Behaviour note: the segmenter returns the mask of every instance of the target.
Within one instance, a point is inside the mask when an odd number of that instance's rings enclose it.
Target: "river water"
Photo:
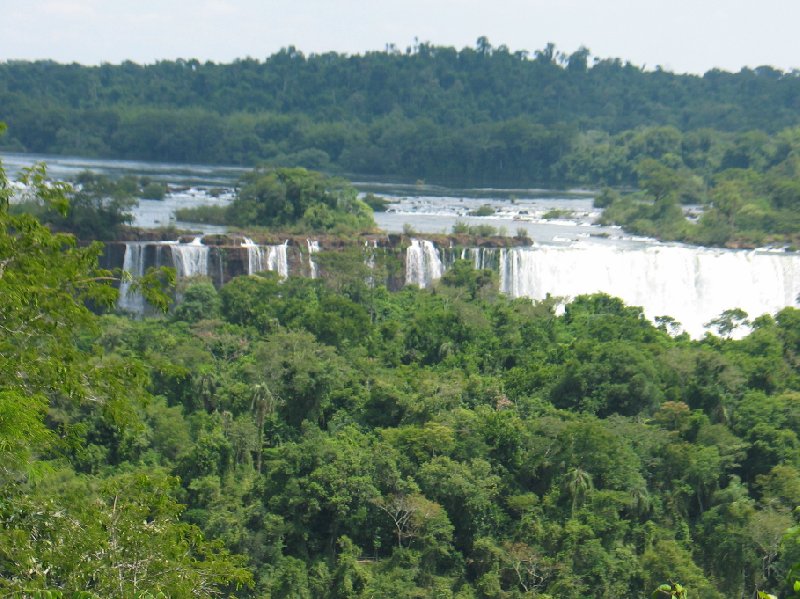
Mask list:
[[[622,298],[627,304],[642,306],[649,318],[664,315],[675,317],[692,336],[702,336],[706,323],[726,309],[741,307],[752,317],[796,305],[800,291],[800,256],[774,249],[754,250],[729,250],[698,248],[627,235],[619,228],[593,225],[600,212],[593,207],[591,191],[578,190],[569,192],[537,189],[449,189],[436,186],[354,181],[354,185],[363,193],[373,193],[391,201],[387,211],[374,214],[377,225],[387,232],[450,233],[456,223],[489,226],[508,236],[524,230],[533,241],[532,246],[498,251],[493,260],[501,282],[501,290],[512,296],[539,299],[551,295],[569,298],[580,294],[602,291]],[[7,154],[0,155],[8,174],[13,176],[36,160],[45,161],[53,178],[69,179],[85,168],[114,177],[130,174],[149,177],[169,184],[171,192],[163,201],[141,200],[134,214],[134,224],[143,227],[175,226],[207,233],[224,231],[224,228],[175,221],[174,210],[183,207],[226,204],[232,200],[234,186],[247,169],[224,167]],[[425,286],[440,276],[445,264],[439,261],[446,249],[418,242],[409,247],[407,283]],[[490,216],[474,216],[479,209]]]
[[[388,211],[375,213],[376,224],[389,233],[411,230],[421,233],[450,233],[456,223],[490,226],[509,236],[524,230],[531,239],[547,243],[566,243],[595,236],[598,241],[605,238],[624,243],[628,238],[617,228],[591,226],[600,213],[592,205],[592,193],[585,191],[570,192],[536,189],[453,189],[430,185],[354,181],[353,185],[363,193],[372,193],[392,201]],[[177,221],[174,217],[176,209],[206,205],[224,205],[232,200],[234,185],[249,169],[225,166],[194,165],[9,153],[0,153],[0,158],[10,177],[16,178],[21,170],[37,162],[44,162],[52,179],[73,180],[81,171],[88,170],[114,178],[125,175],[144,176],[168,184],[172,191],[161,201],[141,199],[133,212],[135,226],[148,228],[174,225],[207,233],[223,232],[223,227]],[[495,212],[491,216],[479,217],[468,215],[485,206]]]

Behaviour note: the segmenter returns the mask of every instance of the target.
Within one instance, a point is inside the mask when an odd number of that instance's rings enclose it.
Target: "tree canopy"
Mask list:
[[[256,169],[245,177],[235,199],[227,209],[225,215],[225,222],[244,227],[262,226],[287,230],[297,229],[303,231],[341,233],[373,229],[375,225],[372,216],[372,209],[357,197],[357,191],[345,181],[301,168],[278,168],[274,169]]]
[[[660,68],[650,71],[622,60],[595,57],[585,48],[566,56],[551,45],[534,52],[513,52],[482,37],[475,46],[459,49],[420,42],[402,52],[395,48],[353,56],[334,53],[305,55],[291,46],[261,60],[250,57],[225,65],[188,59],[141,65],[129,62],[96,66],[62,65],[49,61],[0,63],[0,105],[10,130],[5,147],[32,152],[187,162],[285,166],[473,185],[614,184],[635,182],[635,168],[628,156],[682,157],[692,169],[709,149],[719,150],[727,168],[755,167],[766,158],[757,148],[764,137],[799,125],[800,77],[764,66],[733,73],[712,70],[702,76],[674,74]]]
[[[177,521],[181,508],[176,499],[176,481],[159,469],[135,468],[102,475],[89,474],[103,463],[119,464],[144,429],[140,414],[150,399],[141,365],[104,353],[94,342],[100,333],[99,320],[86,305],[111,305],[116,299],[111,273],[96,267],[100,244],[79,248],[71,235],[53,233],[29,214],[13,215],[8,211],[12,189],[0,168],[0,404],[0,588],[5,594],[48,592],[86,593],[92,596],[138,596],[143,592],[182,596],[211,597],[223,589],[248,585],[252,579],[241,558],[231,555],[221,544],[206,541],[198,527]],[[27,192],[52,209],[67,213],[66,186],[46,181],[43,167],[34,167],[22,176]]]

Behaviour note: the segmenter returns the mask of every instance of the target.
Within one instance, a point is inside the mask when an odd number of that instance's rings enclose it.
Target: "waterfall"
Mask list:
[[[488,269],[493,270],[497,270],[498,266],[497,259],[497,248],[470,248],[467,255],[463,257],[471,260],[475,269],[480,270]]]
[[[462,248],[456,251],[450,250],[443,250],[448,254],[448,259],[444,261],[445,270],[451,267],[453,263],[456,259],[471,261],[476,270],[490,269],[491,270],[497,270],[498,266],[498,252],[497,248],[474,247],[470,248]]]
[[[371,288],[375,286],[375,278],[374,274],[376,263],[376,254],[378,246],[377,240],[364,240],[365,264],[371,273],[365,279],[366,284]]]
[[[242,242],[241,246],[247,248],[248,254],[248,275],[267,270],[264,259],[264,252],[262,248],[256,244],[249,238],[245,237]]]
[[[286,278],[288,275],[288,267],[287,250],[288,240],[282,244],[274,246],[269,246],[266,265],[268,270],[278,272],[280,278]]]
[[[217,275],[217,285],[221,287],[225,281],[224,273],[225,275],[225,257],[223,252],[218,251],[216,254],[218,270]]]
[[[143,242],[133,242],[125,244],[125,250],[123,262],[123,271],[133,277],[142,277],[145,273],[145,249],[147,244]],[[144,314],[146,306],[146,301],[140,292],[131,290],[131,280],[121,280],[119,288],[119,295],[117,305],[121,310],[138,315]]]
[[[164,266],[171,266],[171,263],[165,262],[164,255],[165,248],[172,244],[168,244],[160,243],[155,246],[155,262],[154,266],[157,268]],[[171,258],[171,251],[170,256]]]
[[[630,305],[642,307],[649,318],[665,315],[675,318],[691,336],[700,337],[705,331],[704,324],[730,308],[741,308],[752,317],[775,312],[786,306],[796,306],[800,292],[800,255],[780,252],[709,249],[667,244],[644,243],[636,247],[621,247],[603,243],[580,242],[572,245],[546,245],[505,249],[478,248],[438,250],[431,241],[412,239],[406,251],[405,284],[426,288],[445,271],[444,257],[469,259],[476,269],[489,269],[499,272],[500,291],[512,297],[544,298],[550,295],[570,299],[582,294],[602,292],[618,297]],[[197,238],[192,243],[162,242],[134,242],[126,244],[122,269],[134,277],[141,277],[149,265],[174,264],[179,278],[208,274],[209,249]],[[248,249],[248,272],[275,271],[284,279],[288,274],[288,243],[261,247],[246,237],[241,245]],[[143,314],[147,304],[139,293],[130,293],[131,282],[121,282],[118,306],[122,311]],[[320,276],[312,257],[318,247],[316,241],[308,240],[310,277]],[[374,266],[377,242],[365,242],[365,263]],[[165,254],[171,252],[171,261]]]
[[[365,263],[371,271],[375,268],[376,253],[378,246],[377,240],[373,239],[364,241],[365,252],[366,254]]]
[[[406,285],[415,285],[421,288],[425,288],[431,285],[432,282],[440,278],[442,273],[443,268],[439,252],[431,241],[422,241],[415,239],[411,239],[411,243],[406,252],[406,274],[405,281]]]
[[[247,248],[248,254],[248,274],[251,275],[258,272],[269,271],[277,271],[281,278],[288,276],[288,268],[287,247],[288,241],[276,246],[259,246],[249,238],[245,237],[240,246]]]
[[[800,289],[800,256],[753,251],[708,249],[664,245],[632,249],[588,244],[569,247],[552,247],[518,248],[500,251],[500,290],[514,297],[545,298],[548,294],[568,298],[601,291],[620,298],[630,305],[641,306],[649,318],[667,314],[679,321],[686,332],[695,337],[701,336],[705,329],[703,325],[727,309],[738,307],[746,311],[752,317],[766,313],[772,313],[786,306],[794,306]]]
[[[197,236],[190,244],[176,243],[170,244],[170,247],[178,278],[184,278],[208,275],[208,262],[209,248],[202,244],[201,237]]]
[[[313,254],[318,253],[320,250],[319,242],[317,240],[313,240],[307,239],[307,245],[309,257],[308,256],[310,278],[314,279],[318,278],[318,267],[316,263],[313,259]]]

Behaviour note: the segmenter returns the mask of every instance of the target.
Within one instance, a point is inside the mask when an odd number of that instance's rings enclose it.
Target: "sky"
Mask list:
[[[0,0],[0,60],[49,59],[64,63],[76,62],[84,64],[117,63],[127,60],[144,63],[181,58],[226,62],[247,57],[262,59],[290,44],[306,54],[334,51],[354,54],[383,49],[390,43],[403,50],[418,41],[459,48],[475,45],[477,38],[485,35],[494,46],[505,44],[513,51],[542,49],[549,41],[568,54],[585,45],[596,58],[620,58],[651,70],[657,66],[677,73],[702,73],[715,67],[734,72],[744,67],[767,65],[784,70],[800,69],[800,0],[541,0],[192,0]]]

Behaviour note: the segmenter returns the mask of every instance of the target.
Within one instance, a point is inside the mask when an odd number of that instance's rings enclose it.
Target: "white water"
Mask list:
[[[462,260],[466,259],[472,261],[473,266],[476,270],[493,269],[495,268],[492,260],[498,250],[495,248],[464,248],[461,252],[461,258]]]
[[[545,298],[548,294],[569,299],[581,294],[604,292],[623,299],[627,305],[641,306],[650,319],[663,315],[671,316],[681,323],[684,330],[694,337],[702,336],[705,324],[728,308],[741,308],[753,317],[766,313],[773,313],[786,306],[794,306],[800,291],[800,256],[765,252],[733,250],[717,250],[666,245],[653,245],[634,250],[598,244],[579,244],[569,247],[546,246],[500,250],[500,290],[514,297]]]
[[[407,285],[413,285],[423,288],[429,287],[431,283],[441,277],[443,269],[441,258],[439,252],[431,241],[423,240],[411,239],[411,245],[407,248],[406,255],[406,272],[405,281]]]
[[[707,249],[668,244],[642,243],[623,247],[585,241],[566,245],[541,245],[513,249],[469,248],[461,251],[459,256],[471,260],[475,267],[499,270],[500,290],[510,296],[542,299],[550,295],[569,300],[580,294],[603,292],[622,298],[628,305],[641,306],[649,318],[665,315],[675,318],[691,336],[700,337],[706,329],[703,325],[730,308],[741,308],[752,317],[777,311],[786,306],[795,306],[800,292],[800,255],[780,252]],[[169,247],[179,278],[208,274],[209,249],[197,238],[191,243],[162,242],[151,244],[140,242],[126,244],[123,269],[136,278],[145,272],[145,247],[155,244],[155,259],[158,266],[160,249]],[[443,256],[452,259],[452,252],[438,250],[431,241],[412,239],[406,253],[405,283],[425,288],[440,278],[445,268]],[[284,279],[288,274],[287,243],[260,247],[246,238],[241,245],[248,249],[248,272],[275,271]],[[145,303],[140,294],[130,292],[130,282],[120,284],[119,308],[137,314],[144,313]],[[312,277],[319,274],[311,258],[319,246],[309,239],[309,266]],[[374,243],[366,242],[367,264],[374,261]]]
[[[318,253],[320,250],[319,242],[317,240],[313,240],[307,239],[308,257],[310,278],[314,279],[318,278],[318,267],[316,263],[313,259],[313,254]]]
[[[186,278],[196,276],[208,276],[208,263],[209,247],[202,244],[201,237],[197,237],[189,244],[178,243],[170,244],[174,265],[175,263],[176,273],[179,278]]]
[[[265,263],[265,257],[263,248],[254,243],[250,238],[245,237],[242,242],[241,246],[247,248],[248,254],[248,275],[252,275],[257,272],[267,270]]]
[[[288,275],[287,241],[282,244],[274,246],[268,246],[267,261],[266,259],[267,270],[278,272],[280,278],[286,278]]]
[[[277,271],[281,278],[286,278],[288,274],[287,242],[274,246],[259,246],[249,238],[245,237],[241,245],[248,249],[248,274],[251,275],[258,272],[269,271]]]
[[[125,249],[123,265],[123,271],[132,277],[142,277],[145,273],[145,249],[147,244],[143,242],[133,242],[125,244]],[[131,290],[131,281],[122,279],[119,289],[118,307],[122,310],[134,314],[143,314],[145,310],[146,301],[140,292]]]

